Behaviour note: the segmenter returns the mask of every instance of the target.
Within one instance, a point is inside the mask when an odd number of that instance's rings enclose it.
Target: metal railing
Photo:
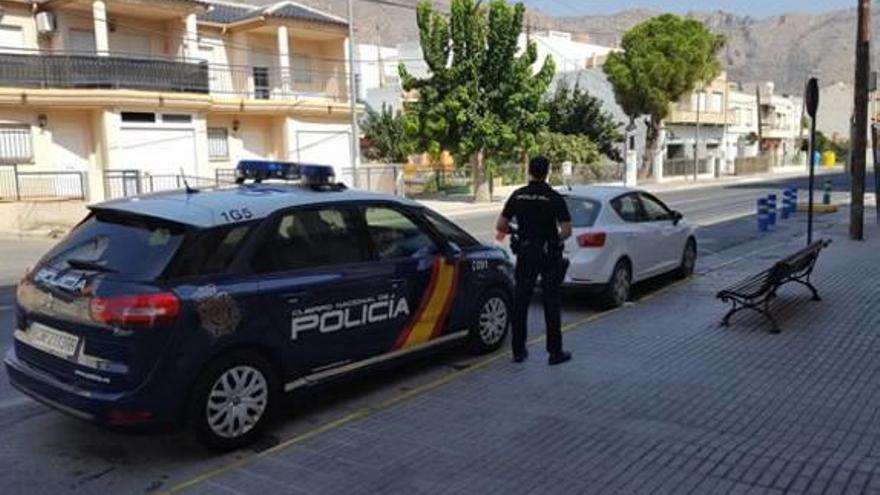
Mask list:
[[[694,172],[695,160],[692,158],[686,158],[682,159],[666,159],[663,164],[663,177],[686,176],[692,176]],[[714,171],[712,167],[716,158],[705,158],[697,160],[698,168],[698,174],[707,174]]]
[[[68,199],[73,200],[85,200],[88,195],[87,181],[87,172],[63,171],[21,171],[14,167],[2,166],[0,170],[0,200],[6,201]]]
[[[348,101],[346,68],[343,63],[331,62],[314,63],[309,69],[283,69],[277,66],[246,66],[213,64],[209,65],[210,92],[215,95],[222,96],[263,100],[294,100],[311,97],[327,98],[338,101]]]
[[[209,70],[206,62],[187,62],[158,59],[74,54],[38,54],[0,53],[0,86],[40,88],[70,88],[125,89],[199,93],[204,95],[209,92]]]
[[[152,174],[136,169],[127,169],[123,170],[104,171],[104,187],[106,200],[157,192],[183,189],[188,185],[193,188],[200,188],[211,187],[231,182],[234,178],[234,169],[231,181],[221,177],[219,169],[214,178],[193,176],[178,174]]]

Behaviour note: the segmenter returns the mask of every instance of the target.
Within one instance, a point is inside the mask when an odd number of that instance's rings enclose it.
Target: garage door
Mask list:
[[[152,175],[180,175],[181,169],[186,176],[197,176],[195,141],[194,129],[142,127],[123,127],[121,131],[121,160],[112,168],[121,169],[139,169]]]
[[[341,172],[351,170],[350,132],[316,131],[299,131],[297,135],[298,151],[298,161],[308,163],[332,165],[337,171],[337,178],[344,181],[349,180],[349,175]]]

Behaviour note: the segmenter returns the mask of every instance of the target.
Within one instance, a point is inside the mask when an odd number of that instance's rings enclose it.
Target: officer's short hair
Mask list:
[[[537,156],[530,159],[528,170],[531,177],[538,179],[543,179],[548,176],[550,168],[550,163],[549,159],[543,156]]]

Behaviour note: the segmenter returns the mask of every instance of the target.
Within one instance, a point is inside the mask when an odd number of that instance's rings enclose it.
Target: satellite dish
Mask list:
[[[819,102],[819,87],[817,78],[814,77],[809,79],[807,85],[805,99],[806,97],[806,107],[808,115],[813,119],[816,118]]]

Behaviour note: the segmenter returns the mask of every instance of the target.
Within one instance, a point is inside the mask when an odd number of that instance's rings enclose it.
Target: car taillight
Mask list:
[[[606,237],[606,233],[602,232],[591,232],[579,235],[576,239],[579,246],[583,248],[599,248],[605,246]]]
[[[90,304],[90,311],[92,319],[97,322],[112,325],[139,326],[150,326],[171,321],[177,317],[180,309],[179,299],[173,294],[168,292],[161,293],[107,297],[94,297]]]

